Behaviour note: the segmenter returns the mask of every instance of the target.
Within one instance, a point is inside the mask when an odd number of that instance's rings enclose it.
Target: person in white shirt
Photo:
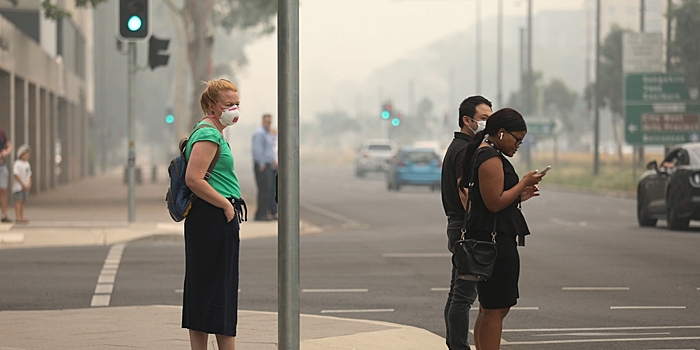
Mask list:
[[[28,220],[24,216],[24,203],[25,203],[32,184],[31,179],[32,172],[29,160],[31,153],[31,146],[24,144],[17,149],[17,159],[14,163],[13,168],[14,180],[12,189],[15,203],[16,222],[22,224],[28,223]]]

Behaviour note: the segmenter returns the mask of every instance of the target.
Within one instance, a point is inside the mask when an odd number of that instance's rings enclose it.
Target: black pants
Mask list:
[[[476,282],[463,280],[456,277],[457,276],[456,269],[453,262],[450,286],[447,300],[444,311],[444,317],[446,325],[446,342],[449,350],[469,350],[468,338],[469,332],[469,315],[470,309],[477,296]],[[448,241],[448,250],[454,254],[456,243],[460,238],[463,219],[453,219],[448,221],[447,231]]]
[[[260,166],[254,163],[254,170],[258,189],[257,202],[257,208],[255,216],[255,220],[268,220],[268,213],[273,215],[277,213],[276,209],[271,211],[271,206],[274,202],[274,183],[275,169],[273,168],[273,164],[269,163],[265,164],[264,170],[260,172]]]

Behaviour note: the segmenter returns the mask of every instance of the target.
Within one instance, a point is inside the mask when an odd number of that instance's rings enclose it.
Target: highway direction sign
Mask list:
[[[671,144],[700,141],[700,97],[697,89],[688,89],[684,75],[679,73],[630,73],[625,76],[624,88],[625,104],[625,139],[627,143],[636,145]]]

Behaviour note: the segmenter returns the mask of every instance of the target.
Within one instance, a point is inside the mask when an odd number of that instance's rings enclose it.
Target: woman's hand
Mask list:
[[[520,198],[521,198],[521,202],[523,202],[533,197],[538,196],[540,195],[539,191],[539,187],[536,185],[530,187],[526,187],[524,191],[521,193]]]
[[[235,211],[233,206],[229,201],[229,205],[224,208],[224,213],[226,217],[227,222],[231,222],[235,217]]]
[[[545,174],[538,174],[536,170],[533,170],[524,175],[521,181],[527,187],[531,187],[537,185]]]

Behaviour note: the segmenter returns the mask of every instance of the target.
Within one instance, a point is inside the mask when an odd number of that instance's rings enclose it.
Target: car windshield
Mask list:
[[[429,163],[433,161],[438,159],[438,155],[433,152],[425,151],[410,151],[404,153],[403,157],[407,160],[414,163]]]
[[[700,166],[700,147],[694,147],[688,149],[688,153],[690,158],[690,164],[696,166]]]
[[[369,145],[368,150],[373,151],[391,151],[392,149],[390,145],[382,144],[371,144],[373,145]]]

